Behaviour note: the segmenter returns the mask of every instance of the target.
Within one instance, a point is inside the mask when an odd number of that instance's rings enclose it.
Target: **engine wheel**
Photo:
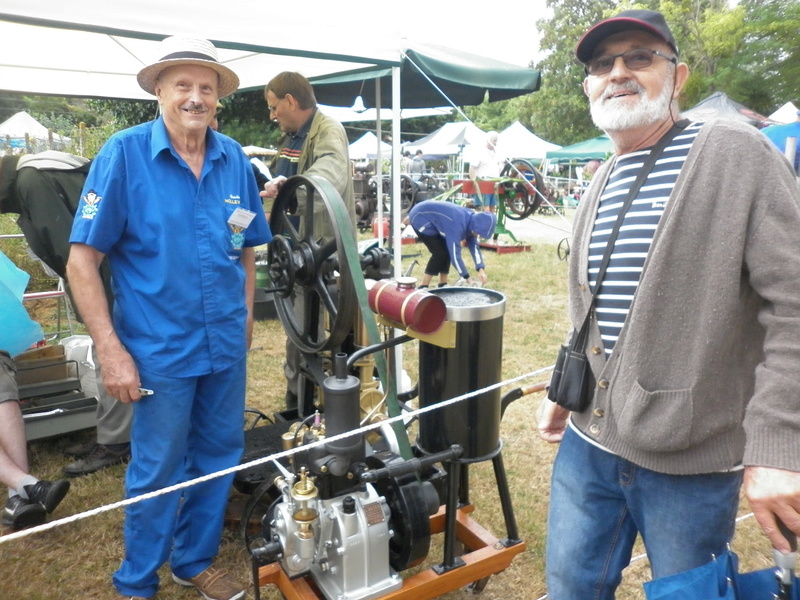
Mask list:
[[[513,159],[510,164],[506,164],[501,173],[501,177],[509,177],[525,181],[510,181],[502,184],[501,196],[504,204],[506,216],[513,220],[521,220],[533,214],[539,207],[542,201],[542,195],[545,191],[544,180],[540,172],[528,161],[521,159]]]
[[[427,501],[421,485],[414,474],[395,477],[389,477],[374,484],[379,494],[385,497],[391,511],[391,527],[393,534],[389,542],[390,562],[391,567],[399,572],[420,564],[427,557],[430,547],[430,514],[427,509]],[[372,468],[383,468],[393,462],[402,461],[400,457],[389,452],[381,452],[367,458],[367,464]]]
[[[314,176],[300,176],[290,177],[282,187],[274,203],[270,218],[273,241],[269,244],[268,259],[271,281],[276,288],[284,288],[275,298],[276,311],[290,339],[302,352],[315,353],[335,348],[341,344],[352,329],[357,300],[351,267],[345,258],[345,244],[355,244],[355,237],[348,212],[339,194],[327,180]]]

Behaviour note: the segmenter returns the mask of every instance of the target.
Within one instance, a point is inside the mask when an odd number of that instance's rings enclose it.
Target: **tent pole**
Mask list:
[[[378,248],[384,248],[383,229],[384,218],[383,207],[383,190],[382,179],[383,181],[381,142],[382,132],[380,109],[381,109],[381,99],[379,79],[375,79],[375,86],[376,110],[376,143],[377,147],[376,154],[376,180],[377,214]]]
[[[394,273],[395,278],[402,276],[401,206],[402,208],[401,195],[400,152],[401,134],[400,118],[401,104],[401,90],[400,67],[392,67],[392,155],[391,166],[392,172],[391,181],[392,185],[391,202],[392,209],[391,213],[390,234],[392,238]],[[402,389],[403,379],[400,375],[403,371],[403,348],[402,344],[395,348],[392,354],[394,361],[394,371],[397,375],[398,392],[407,391]]]

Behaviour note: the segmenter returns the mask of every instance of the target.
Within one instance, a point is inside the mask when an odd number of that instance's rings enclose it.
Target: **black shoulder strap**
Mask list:
[[[652,148],[645,162],[640,169],[617,216],[614,226],[610,234],[606,248],[599,269],[591,301],[579,335],[584,336],[593,305],[606,272],[615,243],[625,216],[641,187],[652,170],[656,162],[665,149],[678,133],[687,127],[689,123],[688,118],[677,122],[673,126]]]

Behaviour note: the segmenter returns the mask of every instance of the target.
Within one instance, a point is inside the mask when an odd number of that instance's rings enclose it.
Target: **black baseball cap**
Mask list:
[[[585,64],[591,59],[597,45],[611,35],[625,31],[634,30],[641,30],[652,34],[664,40],[674,51],[677,57],[679,53],[676,42],[663,15],[657,11],[647,10],[626,10],[612,17],[599,22],[590,28],[582,37],[576,47],[575,52],[578,59]]]

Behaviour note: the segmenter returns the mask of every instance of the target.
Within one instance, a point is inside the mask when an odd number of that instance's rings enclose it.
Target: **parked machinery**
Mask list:
[[[355,163],[353,180],[356,206],[357,227],[361,232],[370,230],[378,212],[378,204],[379,198],[384,204],[384,214],[388,217],[391,211],[389,199],[391,192],[391,179],[387,174],[380,178],[381,190],[379,194],[379,178],[374,175],[374,165],[370,162]],[[412,206],[418,202],[433,198],[444,192],[437,178],[429,174],[424,174],[416,181],[406,174],[401,174],[400,197],[401,218],[405,216]]]
[[[363,274],[385,274],[387,262],[381,252],[364,257],[357,254],[347,212],[339,196],[325,180],[304,176],[290,178],[277,198],[270,219],[274,237],[270,251],[270,276],[276,290],[277,309],[288,335],[303,350],[321,357],[314,373],[324,373],[317,390],[322,410],[292,424],[283,435],[284,449],[303,449],[293,454],[288,464],[276,464],[280,474],[274,481],[260,531],[246,540],[254,563],[257,597],[260,584],[275,583],[287,597],[304,599],[365,600],[379,597],[420,600],[475,582],[479,590],[491,574],[502,571],[525,546],[518,538],[500,453],[499,428],[501,409],[499,390],[481,393],[472,400],[419,416],[420,444],[412,448],[402,423],[382,424],[387,418],[401,415],[400,403],[386,384],[384,351],[418,336],[426,363],[417,386],[422,406],[499,382],[504,297],[496,291],[470,288],[444,288],[443,295],[415,289],[412,282],[382,280],[369,293]],[[470,529],[472,522],[459,506],[469,502],[464,473],[470,463],[492,459],[509,537],[485,539],[483,528]],[[441,580],[403,578],[399,574],[427,559],[433,533],[445,533],[443,561],[432,568]],[[381,312],[377,318],[389,330],[411,324],[405,336],[381,339],[371,309]],[[301,217],[298,224],[286,210],[296,204]],[[319,232],[326,228],[335,236],[320,244]],[[358,431],[365,423],[379,426],[366,433]],[[473,559],[470,553],[477,544],[483,555]],[[350,353],[340,350],[351,335]],[[462,541],[457,532],[468,533]]]
[[[522,159],[513,159],[504,166],[501,172],[501,177],[513,178],[518,181],[508,181],[503,183],[498,191],[505,210],[505,215],[512,220],[522,220],[535,213],[542,204],[543,200],[547,197],[547,191],[542,175],[529,161]]]

